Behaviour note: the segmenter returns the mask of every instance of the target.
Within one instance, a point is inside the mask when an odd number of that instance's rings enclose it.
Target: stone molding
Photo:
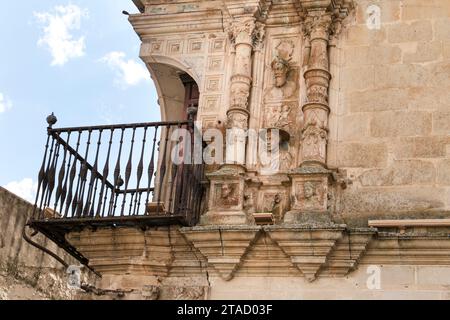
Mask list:
[[[440,233],[443,227],[431,227],[425,232],[421,229],[408,229],[406,233],[380,231],[373,228],[350,228],[345,225],[327,224],[302,224],[304,225],[254,226],[201,226],[189,228],[159,228],[146,231],[132,228],[123,228],[92,231],[86,230],[68,235],[68,240],[88,258],[92,267],[105,276],[130,273],[138,277],[146,276],[154,279],[154,285],[159,287],[162,280],[174,277],[193,277],[208,274],[212,277],[220,277],[227,282],[241,275],[250,276],[262,276],[267,275],[278,276],[303,277],[310,282],[319,277],[343,277],[357,269],[360,263],[378,265],[423,265],[450,266],[450,240],[447,233]],[[158,296],[157,289],[147,288],[146,295],[150,298]]]

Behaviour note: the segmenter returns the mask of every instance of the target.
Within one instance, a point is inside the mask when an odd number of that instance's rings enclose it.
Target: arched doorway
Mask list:
[[[187,189],[189,193],[194,191],[185,187],[189,184],[188,178],[197,175],[195,171],[197,167],[189,160],[180,165],[175,165],[174,157],[192,157],[194,133],[193,121],[195,121],[200,97],[199,85],[189,73],[175,66],[162,63],[150,63],[148,66],[157,90],[162,122],[179,122],[183,125],[162,126],[158,158],[158,169],[155,176],[155,189],[153,199],[153,205],[157,212],[176,212],[181,210],[177,206],[182,206],[181,211],[190,210],[193,206],[186,204],[186,199],[193,196],[184,194]],[[181,136],[175,132],[182,128]],[[156,208],[161,205],[163,208]]]

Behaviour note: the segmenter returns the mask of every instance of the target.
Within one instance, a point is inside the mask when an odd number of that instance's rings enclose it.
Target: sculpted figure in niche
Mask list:
[[[218,196],[217,201],[217,205],[218,205],[222,207],[227,207],[234,206],[238,204],[238,199],[235,188],[232,184],[225,183],[220,186],[219,198]]]
[[[247,191],[244,195],[244,208],[247,212],[248,213],[254,213],[255,211],[255,205],[254,196],[252,191]]]
[[[280,168],[283,172],[291,168],[293,160],[292,153],[291,155],[289,144],[287,141],[283,141],[280,145]]]
[[[304,157],[308,158],[311,157],[316,157],[318,156],[324,158],[325,154],[326,143],[327,137],[327,129],[324,122],[318,124],[317,120],[312,120],[310,123],[306,124],[305,128],[302,134],[303,147],[304,151]]]
[[[265,147],[267,152],[268,159],[263,159],[266,161],[262,161],[261,173],[267,175],[276,174],[280,172],[286,171],[292,167],[293,159],[290,149],[289,141],[284,140],[280,140],[280,138],[273,138],[270,130],[267,134],[265,143],[266,143]]]

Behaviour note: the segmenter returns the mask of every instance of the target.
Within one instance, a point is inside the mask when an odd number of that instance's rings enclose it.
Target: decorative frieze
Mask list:
[[[163,279],[203,277],[207,274],[211,277],[221,277],[227,281],[241,274],[248,277],[273,276],[283,277],[302,276],[311,281],[319,277],[343,277],[354,271],[361,262],[367,265],[405,265],[420,266],[425,265],[450,266],[450,240],[448,236],[448,227],[440,226],[438,222],[426,230],[422,228],[412,229],[405,233],[385,232],[385,228],[378,230],[374,228],[349,228],[344,225],[328,224],[318,224],[258,226],[201,226],[190,228],[151,228],[146,234],[153,235],[151,241],[145,240],[145,232],[133,228],[103,229],[95,231],[87,230],[70,233],[66,238],[90,260],[89,265],[104,276],[101,285],[110,289],[139,287],[145,299],[154,299],[168,297],[174,299],[174,287],[187,287],[178,293],[179,298],[192,295],[202,299],[201,288],[205,284],[188,284],[172,285]],[[118,274],[131,274],[129,278],[116,283],[111,280]],[[267,206],[274,204],[276,195],[266,191]],[[295,274],[294,267],[300,272]]]

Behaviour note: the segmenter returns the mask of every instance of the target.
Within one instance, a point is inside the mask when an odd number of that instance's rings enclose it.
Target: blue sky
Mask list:
[[[0,13],[0,42],[0,118],[0,184],[25,198],[32,198],[46,138],[46,116],[52,112],[59,118],[56,127],[153,121],[160,119],[156,93],[148,72],[138,56],[140,41],[122,11],[137,12],[131,0],[41,0],[37,1],[11,1]]]

